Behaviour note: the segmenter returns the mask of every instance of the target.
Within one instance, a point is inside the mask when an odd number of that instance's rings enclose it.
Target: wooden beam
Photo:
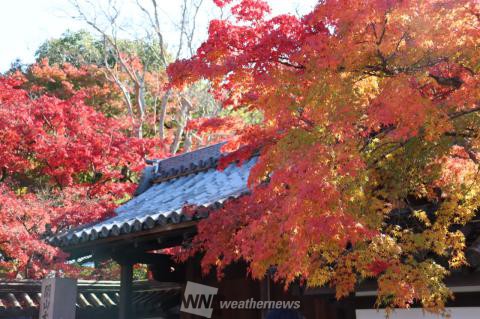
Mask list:
[[[110,255],[114,255],[119,253],[122,254],[127,253],[125,252],[132,253],[142,251],[146,252],[179,246],[183,244],[184,242],[183,236],[175,234],[171,234],[168,238],[161,239],[153,238],[135,243],[130,243],[114,245],[107,250],[104,250],[104,252]]]
[[[120,290],[119,313],[119,319],[132,319],[132,308],[133,301],[132,297],[133,297],[132,291],[133,283],[133,264],[121,264],[121,279]]]
[[[133,256],[137,254],[142,254],[151,251],[180,246],[184,242],[183,237],[176,236],[170,238],[166,240],[157,241],[157,239],[152,239],[148,241],[142,241],[136,245],[132,242],[128,242],[122,245],[115,245],[111,247],[102,247],[92,252],[91,258],[93,261],[102,262],[113,259],[118,261],[120,264],[120,259],[125,260],[126,255]],[[144,263],[140,260],[135,262],[134,258],[129,258],[128,262],[134,263]],[[70,259],[75,258],[75,255],[70,255]]]
[[[152,228],[154,229],[140,231],[96,240],[65,247],[59,247],[64,251],[70,254],[70,259],[77,258],[91,254],[95,251],[100,251],[104,249],[109,252],[114,246],[124,246],[128,244],[139,244],[146,241],[153,240],[164,239],[167,241],[172,236],[187,233],[196,233],[196,225],[199,221],[191,221],[168,225]]]
[[[445,278],[446,285],[454,292],[471,292],[480,291],[480,271],[474,271],[468,268],[464,268],[453,272],[450,276]],[[367,297],[376,296],[378,287],[376,280],[366,280],[356,287],[355,292],[356,297]],[[306,288],[303,294],[309,296],[322,295],[335,295],[335,290],[329,287],[320,287],[316,288]]]
[[[171,259],[171,255],[151,253],[139,252],[131,252],[127,251],[123,254],[119,255],[114,255],[113,258],[116,261],[121,264],[137,264],[135,263],[144,264],[161,264],[168,263]]]

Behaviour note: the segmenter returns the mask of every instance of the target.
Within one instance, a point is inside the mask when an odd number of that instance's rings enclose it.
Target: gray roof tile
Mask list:
[[[248,192],[247,183],[250,171],[258,158],[254,157],[242,165],[230,164],[223,172],[214,167],[206,168],[202,171],[196,171],[187,175],[165,180],[152,186],[136,197],[116,209],[116,216],[92,225],[88,225],[53,236],[48,241],[57,246],[67,246],[108,237],[152,228],[156,226],[185,221],[205,217],[203,213],[199,216],[192,216],[183,213],[183,209],[186,205],[201,208],[210,208],[219,204],[230,198],[235,198]],[[189,156],[188,159],[199,157]],[[176,163],[179,163],[177,158]]]
[[[152,160],[146,161],[154,166],[147,166],[144,170],[141,178],[135,192],[135,196],[138,196],[149,188],[155,183],[161,182],[202,171],[216,166],[218,161],[222,155],[221,149],[226,142],[222,142],[190,152],[182,154],[162,160]]]

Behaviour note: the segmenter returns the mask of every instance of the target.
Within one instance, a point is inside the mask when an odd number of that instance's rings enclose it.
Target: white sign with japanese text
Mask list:
[[[77,295],[77,284],[75,279],[59,278],[47,278],[42,281],[41,296],[39,319],[75,319],[75,307]]]

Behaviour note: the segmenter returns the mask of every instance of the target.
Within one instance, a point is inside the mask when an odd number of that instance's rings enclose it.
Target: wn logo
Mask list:
[[[188,281],[185,290],[180,310],[187,313],[193,314],[207,318],[211,318],[213,310],[213,300],[219,289],[214,287],[199,284],[192,282]]]

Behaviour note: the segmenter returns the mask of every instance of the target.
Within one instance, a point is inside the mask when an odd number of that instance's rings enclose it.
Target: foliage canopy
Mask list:
[[[418,301],[428,310],[441,310],[450,293],[443,281],[451,269],[465,265],[464,249],[465,239],[459,228],[474,218],[479,205],[478,154],[480,143],[480,99],[479,53],[480,7],[476,1],[456,0],[403,1],[397,0],[374,0],[358,1],[332,0],[320,1],[313,11],[302,17],[287,15],[269,17],[269,6],[262,0],[216,0],[217,5],[230,8],[234,19],[211,21],[208,38],[191,59],[178,61],[168,69],[172,82],[178,86],[203,78],[210,80],[218,97],[223,99],[224,105],[259,111],[263,114],[262,124],[245,130],[229,146],[250,145],[237,153],[240,158],[248,157],[252,148],[260,149],[260,159],[249,179],[253,193],[231,204],[202,223],[193,250],[204,250],[203,266],[207,271],[212,265],[222,269],[230,263],[241,258],[248,260],[253,277],[262,277],[273,265],[276,278],[289,283],[300,278],[310,286],[333,285],[338,298],[350,294],[357,283],[373,277],[378,281],[378,305],[404,308]],[[399,219],[406,209],[407,217]]]

